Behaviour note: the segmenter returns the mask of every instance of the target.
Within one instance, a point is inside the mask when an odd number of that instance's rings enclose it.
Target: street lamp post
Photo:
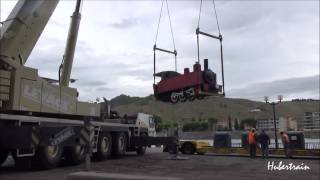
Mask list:
[[[280,103],[281,103],[282,99],[283,99],[282,95],[279,95],[278,98],[279,101],[277,102],[272,102],[270,103],[267,95],[264,99],[266,103],[272,105],[273,109],[273,119],[274,127],[275,143],[275,148],[277,149],[279,148],[277,134],[276,119],[275,106]]]

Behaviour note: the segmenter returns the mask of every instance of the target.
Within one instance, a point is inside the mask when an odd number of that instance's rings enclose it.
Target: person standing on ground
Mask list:
[[[280,133],[282,142],[283,144],[285,155],[287,158],[291,158],[292,157],[291,154],[290,145],[290,141],[288,136],[286,132],[282,131]]]
[[[264,158],[268,159],[268,154],[269,152],[268,147],[270,143],[270,137],[265,133],[265,129],[264,131],[263,129],[261,134],[259,134],[258,139],[259,143],[261,144],[262,158]]]
[[[248,141],[250,149],[250,158],[255,158],[256,154],[256,132],[254,128],[253,128],[249,131],[248,136]]]

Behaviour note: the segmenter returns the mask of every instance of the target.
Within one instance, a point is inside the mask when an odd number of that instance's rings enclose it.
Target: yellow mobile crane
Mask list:
[[[37,69],[24,66],[27,60],[57,5],[60,0],[41,1],[19,0],[1,28],[0,49],[0,166],[10,153],[13,157],[17,166],[30,167],[34,165],[46,169],[55,167],[63,158],[72,164],[78,164],[84,160],[85,152],[90,150],[98,160],[108,159],[111,155],[120,156],[127,151],[135,151],[139,154],[144,154],[146,146],[175,143],[175,139],[168,137],[148,137],[148,129],[138,124],[112,120],[110,114],[107,103],[98,104],[78,101],[78,93],[76,89],[69,87],[70,78],[81,15],[80,10],[81,0],[77,0],[76,7],[72,17],[62,65],[59,71],[59,81],[39,77]]]

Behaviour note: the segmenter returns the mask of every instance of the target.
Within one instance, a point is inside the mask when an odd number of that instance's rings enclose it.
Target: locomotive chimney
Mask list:
[[[193,71],[196,72],[197,71],[201,71],[201,65],[197,62],[196,62],[193,67]]]
[[[204,70],[207,70],[208,68],[208,59],[204,59]]]
[[[189,68],[184,68],[184,74],[188,74],[190,72]]]

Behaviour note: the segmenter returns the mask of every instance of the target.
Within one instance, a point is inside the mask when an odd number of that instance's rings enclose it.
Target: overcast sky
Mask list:
[[[215,1],[223,40],[225,67],[225,79],[226,93],[228,97],[261,100],[267,95],[271,100],[276,98],[278,94],[282,94],[284,99],[299,98],[312,98],[319,99],[319,1]],[[72,73],[71,77],[79,80],[70,86],[78,88],[81,100],[93,100],[97,97],[103,97],[112,98],[121,94],[144,97],[153,93],[152,87],[153,81],[153,49],[161,4],[161,1],[105,1],[85,0],[82,7],[82,18]],[[41,76],[58,79],[58,68],[61,62],[70,21],[70,17],[74,9],[75,1],[68,0],[62,0],[58,5],[47,26],[28,60],[26,65],[38,69]],[[168,1],[169,5],[176,46],[178,53],[178,71],[182,72],[184,67],[191,67],[197,59],[197,51],[195,30],[197,25],[200,1],[184,1]],[[200,58],[209,58],[209,67],[215,71],[219,79],[221,78],[219,54],[219,44],[216,40],[200,37]],[[218,34],[212,1],[204,1],[201,16],[200,29],[211,34]],[[161,21],[157,46],[166,49],[173,49],[169,26],[168,15],[164,13]],[[174,59],[171,55],[157,53],[157,71],[174,70]],[[5,20],[17,1],[11,0],[1,0],[1,21]]]

